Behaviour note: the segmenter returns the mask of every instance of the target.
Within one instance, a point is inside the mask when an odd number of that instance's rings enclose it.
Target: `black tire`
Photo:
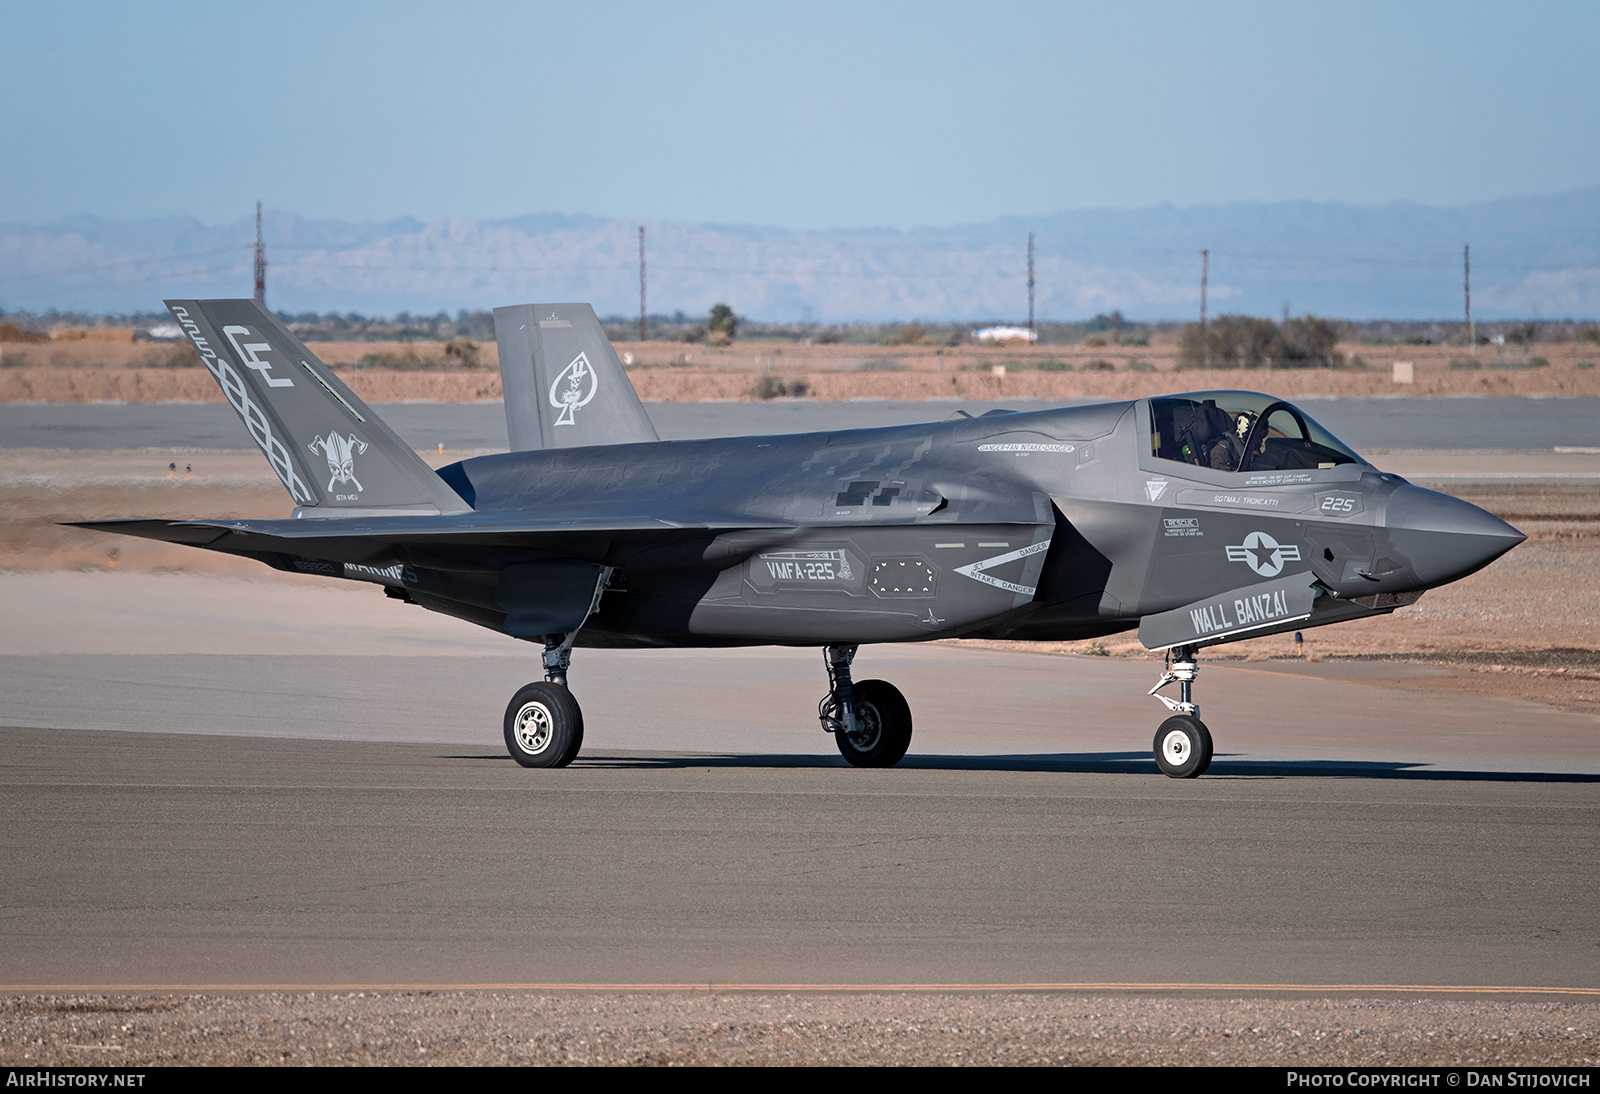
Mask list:
[[[1153,745],[1155,760],[1162,773],[1174,779],[1195,778],[1204,773],[1211,762],[1213,751],[1212,739],[1205,724],[1192,715],[1179,714],[1167,719],[1157,730]]]
[[[511,755],[521,766],[532,768],[564,768],[576,758],[583,741],[583,721],[580,707],[566,687],[543,681],[529,684],[516,693],[507,708],[504,721],[505,742]]]
[[[854,737],[841,730],[833,734],[841,754],[853,767],[891,767],[898,763],[908,750],[912,734],[912,719],[908,704],[900,691],[891,684],[880,680],[868,680],[854,684],[855,709],[860,730]]]

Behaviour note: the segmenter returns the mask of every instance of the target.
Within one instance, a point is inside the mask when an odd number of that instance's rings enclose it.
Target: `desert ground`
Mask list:
[[[1507,1067],[1592,1067],[1600,1057],[1600,1005],[1588,1002],[1457,998],[1295,998],[1031,992],[829,993],[759,992],[496,992],[363,990],[345,992],[145,995],[107,994],[41,995],[0,1001],[0,1056],[8,1065],[105,1067],[314,1065],[769,1066],[1048,1066]]]
[[[1537,346],[1531,355],[1481,346],[1476,368],[1458,367],[1465,358],[1462,348],[1438,346],[1338,346],[1335,354],[1351,366],[1337,369],[1178,369],[1175,346],[884,346],[739,343],[723,348],[677,343],[621,343],[615,344],[641,397],[647,401],[749,400],[794,391],[797,382],[811,399],[1122,399],[1183,390],[1234,388],[1270,390],[1284,398],[1335,396],[1600,395],[1600,346],[1580,341]],[[178,348],[168,343],[66,343],[0,345],[0,402],[222,401],[216,385],[202,367],[169,367]],[[319,342],[310,346],[367,402],[500,400],[497,350],[492,344],[478,347],[478,368],[446,369],[442,344]],[[1414,382],[1396,385],[1392,365],[1398,361],[1412,362]],[[395,363],[403,367],[355,367],[367,356]]]

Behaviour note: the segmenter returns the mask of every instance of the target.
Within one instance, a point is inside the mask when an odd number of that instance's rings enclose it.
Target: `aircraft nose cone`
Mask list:
[[[1493,561],[1527,538],[1506,522],[1479,507],[1444,494],[1406,484],[1398,487],[1389,500],[1386,524],[1395,546],[1410,558],[1415,573],[1425,587],[1434,587],[1465,577]]]

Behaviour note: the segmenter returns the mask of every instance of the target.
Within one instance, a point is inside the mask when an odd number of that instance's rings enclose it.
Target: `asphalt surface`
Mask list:
[[[1600,764],[1593,717],[1524,701],[1395,686],[1420,665],[1267,663],[1206,666],[1196,688],[1219,745],[1208,777],[1181,783],[1157,775],[1147,749],[1161,709],[1143,694],[1158,670],[1151,662],[1002,652],[952,644],[863,650],[857,674],[894,680],[909,696],[918,728],[908,760],[888,772],[847,769],[813,721],[824,673],[814,650],[579,651],[572,677],[589,728],[580,762],[563,771],[523,771],[506,756],[499,728],[504,701],[537,671],[494,635],[391,604],[369,589],[338,590],[181,575],[0,575],[13,624],[0,650],[0,989],[553,985],[1292,985],[1591,990],[1600,985]]]
[[[1355,449],[1534,449],[1555,446],[1600,447],[1600,398],[1300,399],[1296,403]],[[248,443],[236,416],[226,404],[0,404],[0,448],[242,448]],[[1015,399],[997,403],[780,400],[766,403],[652,403],[646,408],[663,439],[803,432],[917,423],[944,419],[961,408],[976,415],[998,406],[1019,410],[1043,409],[1060,404]],[[499,402],[463,404],[396,403],[375,405],[382,418],[417,448],[504,450],[508,444],[503,408]]]
[[[0,808],[5,884],[0,987],[50,986],[709,985],[1102,984],[1397,985],[1593,988],[1600,979],[1600,855],[1593,838],[1600,805],[1588,779],[1369,778],[1293,767],[1179,783],[1148,774],[970,761],[863,772],[794,757],[591,752],[567,771],[524,772],[497,750],[403,744],[6,728]]]

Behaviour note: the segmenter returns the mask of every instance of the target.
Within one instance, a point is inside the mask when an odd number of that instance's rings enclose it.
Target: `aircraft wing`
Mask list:
[[[403,546],[434,553],[473,555],[486,552],[502,556],[506,550],[529,550],[580,558],[603,554],[608,544],[623,540],[646,542],[679,537],[683,533],[788,529],[793,525],[699,514],[680,519],[625,517],[597,509],[533,517],[523,512],[470,514],[459,517],[386,517],[335,519],[213,520],[176,521],[143,519],[74,522],[70,525],[237,554],[287,553],[347,562],[363,562]]]

